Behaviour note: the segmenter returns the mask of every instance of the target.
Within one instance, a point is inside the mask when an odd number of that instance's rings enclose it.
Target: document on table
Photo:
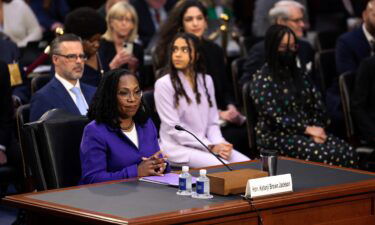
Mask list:
[[[140,178],[139,180],[142,181],[161,184],[165,185],[178,186],[179,186],[179,174],[171,173],[166,173],[168,174],[164,174],[164,176],[149,176]],[[192,176],[192,184],[195,184],[196,182],[196,178]]]

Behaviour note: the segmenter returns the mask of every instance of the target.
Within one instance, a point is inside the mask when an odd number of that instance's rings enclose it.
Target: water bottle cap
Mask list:
[[[200,171],[200,175],[206,175],[207,172],[206,169],[201,169]]]
[[[189,170],[189,166],[183,166],[182,169],[183,172],[188,172]]]

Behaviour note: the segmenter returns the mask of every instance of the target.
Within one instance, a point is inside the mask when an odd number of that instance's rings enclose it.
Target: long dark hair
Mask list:
[[[265,54],[266,62],[270,71],[270,75],[275,81],[279,82],[291,80],[291,88],[292,92],[295,92],[298,96],[302,88],[302,80],[300,76],[300,71],[297,67],[297,62],[287,68],[285,68],[279,61],[280,57],[280,53],[278,50],[280,44],[284,36],[284,35],[288,35],[288,46],[291,38],[294,37],[295,42],[297,40],[296,36],[290,28],[286,26],[275,24],[277,25],[273,25],[267,30],[265,38]]]
[[[193,64],[194,82],[193,92],[194,92],[197,103],[200,104],[201,100],[201,94],[198,89],[197,79],[198,77],[198,73],[202,74],[203,78],[203,82],[208,102],[210,107],[212,107],[211,95],[209,95],[206,83],[206,77],[204,64],[204,60],[201,53],[201,47],[199,38],[192,34],[186,33],[177,33],[170,44],[168,50],[168,60],[167,71],[170,75],[173,87],[175,91],[174,96],[174,104],[177,109],[179,102],[179,97],[185,97],[186,101],[190,104],[191,100],[186,93],[185,89],[183,88],[182,83],[178,75],[178,70],[174,66],[172,58],[173,47],[175,42],[179,37],[185,40],[188,46],[189,52],[190,64]],[[191,60],[194,59],[194,61]]]
[[[168,56],[166,50],[174,38],[174,35],[179,32],[183,32],[183,18],[187,10],[191,7],[197,7],[201,11],[207,21],[207,10],[203,4],[198,0],[180,0],[169,14],[168,18],[163,24],[160,29],[159,34],[158,42],[156,46],[154,54],[157,61],[154,66],[156,70],[164,68],[168,61]]]
[[[128,70],[124,69],[115,69],[105,73],[99,85],[92,102],[90,105],[87,116],[90,120],[94,120],[99,123],[103,123],[113,128],[120,128],[120,113],[118,109],[117,93],[119,81],[122,76],[134,76],[137,80],[138,84],[139,82],[138,77]],[[140,106],[137,112],[133,118],[134,122],[142,125],[145,124],[148,118],[148,114],[146,111],[142,99],[140,105]]]

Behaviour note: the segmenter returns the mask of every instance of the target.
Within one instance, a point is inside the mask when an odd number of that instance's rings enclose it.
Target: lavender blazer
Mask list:
[[[85,184],[136,177],[138,176],[137,169],[142,160],[142,157],[149,157],[160,150],[157,138],[157,131],[152,121],[149,119],[144,125],[136,124],[136,128],[139,142],[139,148],[137,148],[129,138],[119,129],[114,129],[104,124],[93,121],[91,122],[85,127],[81,144],[80,154],[81,158],[82,176],[80,183]],[[166,172],[170,170],[168,166]]]
[[[174,95],[175,91],[172,85],[171,79],[169,74],[162,77],[156,81],[154,93],[155,103],[156,108],[161,120],[160,133],[159,131],[161,148],[168,154],[168,161],[175,163],[187,163],[189,160],[191,149],[195,149],[207,151],[197,140],[189,134],[175,129],[175,125],[181,125],[195,134],[201,141],[207,145],[215,144],[225,142],[220,129],[219,122],[219,115],[215,99],[215,95],[213,82],[211,76],[206,76],[206,84],[208,93],[211,97],[212,107],[209,106],[203,81],[203,76],[199,73],[197,80],[197,87],[201,95],[201,104],[196,103],[195,95],[187,80],[180,71],[178,75],[181,80],[182,85],[191,100],[190,104],[186,101],[185,97],[179,97],[179,106],[175,109],[174,102]]]

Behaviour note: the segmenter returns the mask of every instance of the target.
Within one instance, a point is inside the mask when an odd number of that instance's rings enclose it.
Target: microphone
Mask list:
[[[179,131],[184,131],[190,134],[191,135],[203,146],[214,156],[230,171],[234,170],[222,160],[218,155],[213,152],[199,139],[191,132],[187,130],[181,126],[179,125],[175,125],[175,129]]]

